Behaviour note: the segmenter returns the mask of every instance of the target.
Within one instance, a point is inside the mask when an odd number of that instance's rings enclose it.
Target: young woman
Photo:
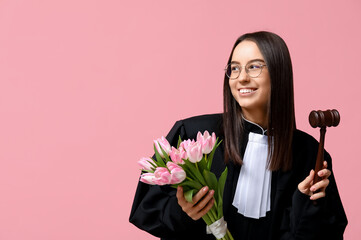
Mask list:
[[[325,151],[324,169],[317,173],[313,172],[318,149],[318,142],[306,133],[296,129],[295,123],[292,66],[288,49],[284,41],[278,35],[268,32],[256,32],[243,35],[235,42],[225,70],[224,87],[224,113],[220,114],[198,116],[178,121],[167,135],[168,141],[175,147],[179,136],[183,139],[195,139],[198,131],[214,132],[224,141],[216,151],[211,170],[219,177],[224,168],[228,166],[228,174],[223,197],[224,217],[234,238],[243,240],[252,239],[343,239],[343,234],[347,221],[332,171],[332,165],[330,155]],[[176,190],[166,186],[152,186],[139,182],[129,220],[138,227],[163,239],[215,239],[213,235],[206,235],[206,227],[201,217],[207,213],[213,205],[213,190],[205,187],[195,195],[192,203],[185,201],[181,186]],[[314,173],[323,178],[319,183],[313,184]]]

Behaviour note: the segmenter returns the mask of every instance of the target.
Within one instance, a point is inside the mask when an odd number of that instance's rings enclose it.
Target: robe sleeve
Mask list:
[[[341,201],[337,188],[333,172],[329,178],[330,183],[326,189],[326,196],[316,201],[316,204],[308,198],[310,197],[302,193],[297,189],[295,191],[292,197],[292,205],[285,212],[281,228],[282,232],[281,240],[306,239],[304,240],[318,239],[339,240],[343,239],[343,234],[347,224],[347,220]],[[332,172],[332,165],[331,158],[326,152],[325,158],[328,163],[328,167]]]
[[[131,210],[129,221],[139,228],[155,236],[167,239],[215,239],[214,237],[206,234],[206,226],[203,220],[194,221],[182,210],[178,203],[176,196],[176,189],[166,186],[149,185],[139,181]],[[178,141],[179,135],[183,140],[188,138],[182,121],[177,121],[166,137],[169,142],[172,146],[176,146]]]

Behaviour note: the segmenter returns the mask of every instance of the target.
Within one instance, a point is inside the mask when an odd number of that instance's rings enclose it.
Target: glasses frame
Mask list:
[[[234,80],[238,78],[239,77],[241,73],[243,68],[245,69],[247,75],[252,78],[255,78],[260,76],[264,67],[268,67],[267,66],[266,64],[259,64],[261,67],[260,73],[256,76],[250,76],[249,72],[246,67],[248,65],[253,63],[254,62],[250,62],[243,66],[237,63],[231,63],[227,64],[224,70],[226,75],[230,80]],[[227,71],[228,67],[232,65],[236,65],[240,67],[240,69],[238,75],[236,77],[232,78],[229,75],[228,77]]]

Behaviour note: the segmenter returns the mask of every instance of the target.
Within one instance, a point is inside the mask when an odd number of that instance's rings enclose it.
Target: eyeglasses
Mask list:
[[[250,62],[244,66],[246,72],[249,77],[254,78],[258,77],[262,72],[263,67],[267,66],[267,65],[255,62]],[[242,70],[242,66],[236,63],[231,63],[227,65],[225,69],[224,69],[226,74],[229,78],[229,79],[233,80],[238,78]]]

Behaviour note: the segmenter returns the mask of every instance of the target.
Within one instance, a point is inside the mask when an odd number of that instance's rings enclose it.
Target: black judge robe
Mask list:
[[[299,130],[295,130],[293,140],[293,168],[288,172],[276,171],[272,172],[271,193],[271,209],[264,218],[256,219],[248,218],[238,213],[236,208],[232,204],[241,167],[231,163],[227,164],[228,172],[223,199],[224,217],[228,224],[228,228],[235,239],[246,240],[253,239],[257,240],[276,239],[343,239],[343,235],[347,221],[337,188],[333,172],[329,178],[330,182],[326,190],[326,197],[319,200],[315,206],[308,196],[299,192],[298,185],[309,173],[314,167],[318,149],[318,143],[313,137]],[[206,226],[203,220],[194,221],[183,212],[177,202],[176,190],[168,186],[153,186],[139,182],[135,195],[129,221],[139,228],[165,240],[171,240],[182,239],[186,240],[215,239],[213,235],[206,234]],[[215,132],[218,137],[222,138],[221,124],[222,114],[214,114],[193,117],[176,122],[166,138],[172,146],[176,146],[179,134],[182,139],[195,139],[198,131],[203,133],[206,129],[210,133]],[[224,158],[224,148],[222,143],[215,152],[211,171],[219,177],[225,167]],[[243,156],[248,139],[249,132],[262,133],[262,129],[256,125],[245,121],[245,133],[242,139],[241,154]],[[332,162],[329,154],[325,151],[325,159],[328,163],[328,167],[332,172]]]

